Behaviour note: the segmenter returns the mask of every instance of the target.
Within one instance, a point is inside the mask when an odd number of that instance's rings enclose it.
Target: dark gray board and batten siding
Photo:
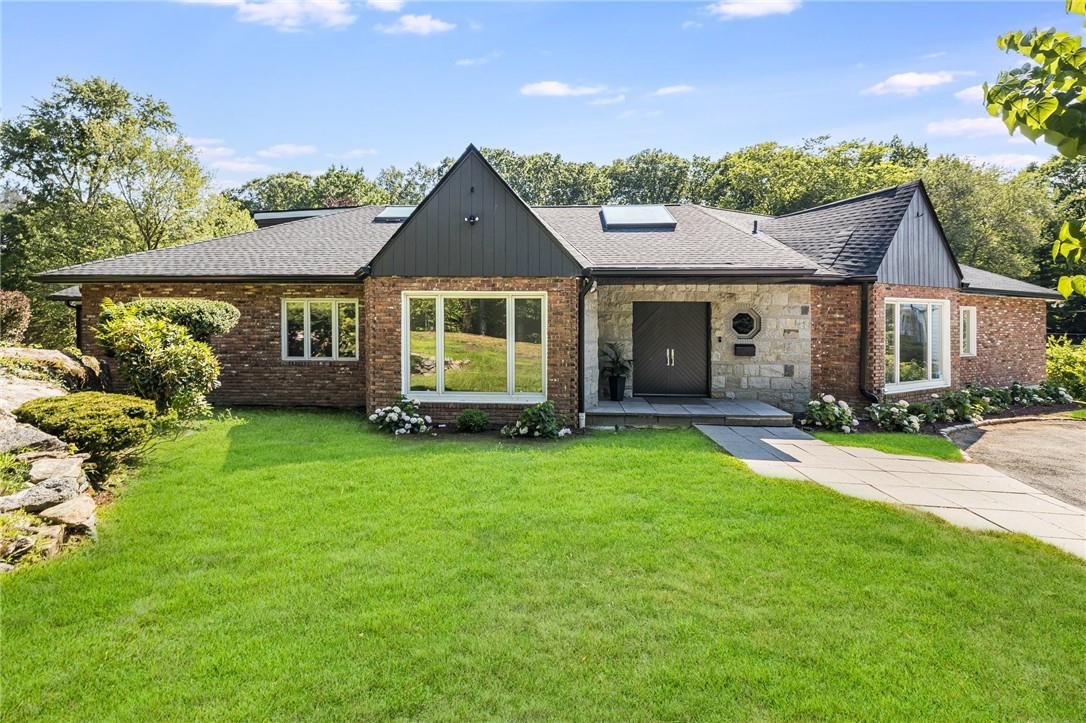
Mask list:
[[[468,151],[372,262],[371,273],[376,276],[466,276],[533,277],[574,276],[581,274],[581,268],[560,245],[547,228],[504,183],[477,152]],[[464,220],[474,214],[480,218],[473,226]]]
[[[877,273],[878,282],[897,284],[950,288],[960,288],[960,280],[954,260],[947,247],[933,210],[919,189],[914,195],[888,248]]]

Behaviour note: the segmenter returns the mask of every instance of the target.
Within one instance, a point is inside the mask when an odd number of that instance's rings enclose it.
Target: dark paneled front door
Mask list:
[[[701,302],[633,302],[633,356],[634,360],[633,393],[640,395],[707,395],[709,390],[709,304]]]

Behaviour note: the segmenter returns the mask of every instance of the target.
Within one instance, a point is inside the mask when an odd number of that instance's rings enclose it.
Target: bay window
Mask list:
[[[947,361],[949,354],[949,303],[941,300],[891,299],[885,304],[885,349],[886,369],[885,380],[887,392],[947,386],[950,382]]]
[[[291,361],[358,360],[358,305],[356,300],[332,299],[283,299],[281,303],[281,336],[282,358]]]
[[[546,295],[540,293],[462,292],[405,292],[403,296],[403,392],[413,398],[452,401],[532,402],[545,400],[546,340]]]

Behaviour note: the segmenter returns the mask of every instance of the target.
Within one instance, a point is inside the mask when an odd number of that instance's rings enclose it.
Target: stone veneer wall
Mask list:
[[[367,409],[390,404],[402,391],[402,330],[402,291],[547,291],[547,396],[570,424],[576,424],[578,371],[578,278],[568,277],[367,277],[364,283],[367,305],[365,312]],[[515,404],[425,402],[424,408],[437,422],[452,422],[465,407],[483,408],[490,416],[492,423],[506,423],[515,420],[525,405]]]
[[[127,301],[137,297],[196,297],[226,301],[240,309],[240,319],[236,327],[226,334],[212,338],[211,344],[221,364],[221,387],[209,396],[213,402],[221,404],[358,408],[364,405],[364,364],[366,343],[362,284],[252,284],[230,283],[84,283],[81,288],[83,300],[81,309],[84,334],[84,352],[103,359],[94,331],[102,299],[107,297],[117,301]],[[281,358],[281,298],[334,298],[357,299],[359,303],[359,361],[286,361]]]
[[[800,411],[811,394],[811,294],[809,285],[637,284],[620,285],[602,284],[598,288],[598,307],[599,345],[616,341],[635,359],[635,369],[627,386],[628,397],[636,388],[636,352],[632,344],[633,301],[685,301],[710,303],[711,355],[711,393],[713,397],[761,400],[790,411]],[[748,342],[756,345],[755,357],[736,357],[733,352],[734,343],[749,341],[737,338],[730,325],[734,313],[752,309],[761,317],[761,332]],[[600,398],[607,398],[599,380]]]
[[[989,386],[1004,386],[1016,381],[1029,384],[1042,382],[1045,377],[1046,301],[1039,299],[971,294],[960,295],[960,305],[977,307],[976,356],[958,358],[959,382],[963,386],[972,383]],[[959,339],[956,335],[951,342],[955,355],[959,353]]]
[[[584,298],[584,374],[583,378],[584,390],[584,404],[586,409],[590,408],[598,403],[600,398],[600,372],[599,320],[598,316],[599,302],[599,292],[598,288],[586,294]]]

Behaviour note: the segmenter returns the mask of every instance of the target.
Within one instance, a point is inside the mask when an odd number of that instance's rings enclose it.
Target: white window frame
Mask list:
[[[977,307],[973,306],[959,306],[959,345],[963,341],[967,342],[968,346],[960,346],[960,357],[975,357],[977,353]],[[969,332],[968,339],[963,339],[961,331],[964,327],[964,321],[966,316],[970,316]]]
[[[357,299],[349,298],[315,298],[305,297],[299,298],[283,297],[281,301],[281,357],[283,361],[294,362],[321,362],[358,361],[360,351],[360,340],[358,334],[359,312],[359,303]],[[310,357],[310,303],[332,303],[332,357]],[[288,356],[288,328],[287,303],[304,303],[304,356]],[[339,316],[337,304],[348,304],[354,306],[355,356],[340,356],[339,351]]]
[[[401,386],[403,393],[413,399],[424,401],[456,403],[474,403],[531,404],[545,401],[547,397],[548,345],[548,297],[546,292],[432,291],[403,291],[401,302]],[[506,298],[507,393],[482,392],[444,391],[444,310],[443,303],[445,298]],[[515,393],[515,303],[516,299],[537,299],[541,301],[542,355],[542,393]],[[435,368],[437,391],[410,390],[410,303],[412,299],[435,299],[435,321],[436,331],[435,356],[438,361]]]
[[[941,316],[942,338],[940,342],[942,350],[943,370],[943,378],[936,380],[930,379],[932,367],[932,345],[929,338],[926,363],[929,379],[905,382],[886,382],[884,388],[885,393],[898,393],[919,390],[943,388],[951,386],[952,366],[951,362],[950,301],[943,299],[915,298],[885,298],[883,306],[892,304],[894,311],[894,378],[898,380],[900,373],[900,355],[901,351],[900,336],[901,332],[900,309],[902,304],[929,304],[929,320],[928,324],[929,334],[931,326],[930,317],[933,307],[938,309]],[[882,353],[885,354],[885,337]]]

